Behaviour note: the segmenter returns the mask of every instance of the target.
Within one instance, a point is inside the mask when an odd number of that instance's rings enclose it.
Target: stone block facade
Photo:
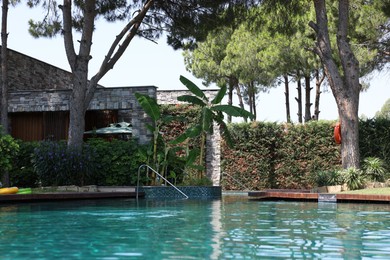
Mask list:
[[[153,86],[147,87],[130,87],[108,88],[98,88],[95,93],[93,98],[89,106],[88,110],[119,110],[119,121],[127,121],[132,123],[133,127],[133,136],[139,140],[139,142],[143,144],[149,142],[151,138],[151,133],[146,129],[146,124],[151,122],[142,108],[138,103],[134,95],[136,92],[148,95],[155,98],[157,88]],[[17,112],[31,112],[54,111],[69,111],[69,98],[71,94],[71,90],[56,90],[28,91],[10,91],[9,96],[9,105],[8,110],[10,113]]]
[[[38,90],[51,89],[58,90],[71,89],[72,83],[72,75],[71,73],[36,59],[12,50],[8,49],[8,67],[10,68],[8,72],[9,82],[9,90]]]

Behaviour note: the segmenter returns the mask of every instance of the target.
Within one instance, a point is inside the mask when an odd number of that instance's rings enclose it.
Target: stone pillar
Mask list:
[[[146,124],[152,124],[151,120],[147,115],[142,108],[140,109],[136,109],[136,108],[132,110],[132,121],[131,121],[133,129],[133,136],[139,140],[137,141],[141,144],[145,144],[149,143],[152,139],[152,135],[148,129],[147,130]]]
[[[220,132],[219,127],[218,125],[214,123],[213,128],[213,134],[211,135],[207,135],[206,144],[206,174],[208,178],[212,181],[214,187],[215,186],[220,186],[220,176],[221,168],[220,170],[221,156],[221,136]]]
[[[145,112],[142,107],[141,107],[133,94],[131,97],[132,98],[132,102],[134,105],[132,111],[131,118],[132,116],[133,135],[136,139],[137,137],[140,144],[146,144],[152,141],[152,133],[148,130],[147,125],[148,124],[152,124],[152,120],[151,119]],[[146,88],[142,91],[137,91],[140,93],[145,94],[151,97],[156,99],[157,93],[156,94],[157,91],[155,87],[151,88]]]

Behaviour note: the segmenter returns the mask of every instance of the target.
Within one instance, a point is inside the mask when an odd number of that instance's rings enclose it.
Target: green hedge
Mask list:
[[[100,139],[92,139],[83,145],[83,152],[78,152],[68,148],[65,142],[53,142],[49,141],[35,142],[20,142],[20,153],[13,160],[13,169],[10,173],[11,185],[21,187],[53,186],[62,185],[95,185],[108,186],[135,185],[137,181],[137,172],[140,165],[146,162],[146,148],[137,144],[134,140],[130,141],[113,140],[110,142]],[[141,181],[145,180],[147,176],[141,176]]]
[[[334,121],[315,121],[302,125],[295,125],[257,122],[251,123],[233,124],[228,127],[236,144],[232,150],[222,143],[222,170],[223,174],[222,183],[224,190],[240,190],[244,189],[257,190],[268,188],[310,188],[314,185],[313,181],[315,174],[321,171],[333,171],[341,168],[340,146],[334,143],[333,134]],[[84,153],[75,157],[72,151],[67,150],[65,143],[31,142],[17,142],[20,148],[18,153],[13,158],[13,165],[10,174],[11,185],[22,187],[35,187],[40,184],[45,185],[91,184],[102,185],[134,185],[136,181],[136,174],[139,166],[147,161],[147,148],[139,145],[134,141],[124,141],[114,140],[110,142],[95,138],[84,145]],[[382,160],[388,170],[390,163],[390,121],[382,119],[368,119],[360,122],[359,128],[361,161],[369,157],[375,157]],[[185,129],[188,122],[182,122],[164,127],[165,139],[171,140]],[[171,170],[178,174],[185,164],[176,157],[175,161],[169,159]],[[185,176],[176,175],[174,181],[182,182]],[[80,162],[84,164],[84,168],[80,168],[76,171],[71,171],[72,167],[79,167]],[[193,114],[186,119],[195,117],[194,110],[189,109]],[[184,111],[186,107],[179,106],[178,111]],[[192,142],[189,147],[196,147],[196,142]]]
[[[381,118],[375,119],[361,120],[359,128],[359,138],[360,152],[361,158],[375,157],[379,158],[385,162],[389,167],[390,163],[390,120]]]
[[[234,148],[230,150],[224,143],[222,147],[222,167],[223,175],[222,184],[224,189],[229,190],[245,189],[256,190],[268,188],[293,189],[304,189],[313,187],[313,175],[321,171],[333,171],[341,168],[340,146],[335,144],[333,134],[335,121],[314,121],[301,125],[266,123],[248,123],[230,125],[231,132],[236,144]],[[368,157],[376,157],[381,159],[390,166],[390,120],[371,120],[360,121],[359,131],[360,135],[360,148],[361,160]]]
[[[20,148],[18,154],[14,157],[13,162],[13,168],[10,172],[10,180],[11,186],[24,187],[36,187],[39,185],[38,178],[38,174],[34,170],[32,162],[32,157],[34,153],[34,149],[39,146],[39,142],[26,142],[18,141]]]

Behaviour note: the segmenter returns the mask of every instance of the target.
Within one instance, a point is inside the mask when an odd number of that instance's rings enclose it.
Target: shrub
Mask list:
[[[128,141],[114,140],[110,142],[100,139],[92,139],[83,145],[82,153],[67,147],[66,142],[55,142],[51,141],[37,142],[20,142],[21,152],[13,162],[15,170],[11,173],[11,183],[16,186],[23,187],[35,187],[39,185],[47,186],[68,185],[99,185],[110,186],[135,185],[137,181],[137,170],[140,165],[146,163],[146,147],[138,145],[134,140]],[[146,175],[141,175],[141,181],[147,179]]]
[[[324,186],[328,186],[341,185],[343,182],[342,177],[341,179],[340,171],[336,170],[322,170],[324,171],[319,171],[314,174],[313,179],[314,183],[319,187]]]
[[[211,180],[205,176],[201,178],[194,178],[190,176],[186,177],[185,177],[182,184],[184,186],[212,186],[213,184]]]
[[[347,184],[347,185],[350,190],[355,190],[363,188],[366,180],[366,176],[364,174],[361,170],[352,167],[341,171],[341,175],[342,177],[343,183]]]
[[[94,171],[94,166],[91,162],[91,158],[93,158],[94,149],[89,149],[89,146],[84,145],[82,151],[79,151],[67,146],[65,142],[42,141],[34,150],[33,159],[33,165],[34,169],[38,175],[40,183],[44,186],[71,185],[80,185],[91,184],[88,178]]]
[[[18,154],[19,148],[19,144],[9,135],[4,135],[0,125],[0,178],[5,173],[11,170],[13,166],[13,161],[14,157]]]
[[[94,152],[90,162],[94,167],[94,171],[91,177],[94,184],[107,186],[130,185],[135,185],[137,181],[137,177],[138,167],[142,164],[146,163],[147,157],[146,147],[138,145],[134,140],[126,141],[117,140],[115,139],[110,142],[108,142],[102,139],[90,139],[88,144]],[[141,175],[142,180],[141,181],[146,179],[146,175]]]
[[[385,181],[387,173],[385,168],[384,163],[381,159],[373,157],[369,157],[364,159],[363,169],[366,175],[370,180],[375,181],[381,182]]]
[[[39,144],[38,142],[26,142],[18,141],[20,147],[19,152],[14,158],[13,163],[13,169],[10,173],[10,182],[11,186],[24,187],[38,187],[38,174],[34,170],[33,166],[32,161],[34,150]]]
[[[390,120],[381,118],[376,118],[372,119],[362,120],[359,123],[359,145],[361,158],[365,158],[372,157],[380,158],[386,164],[390,165]]]

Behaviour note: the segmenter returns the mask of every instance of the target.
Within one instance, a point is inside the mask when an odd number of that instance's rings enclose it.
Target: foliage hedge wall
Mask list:
[[[12,171],[10,171],[10,181],[12,186],[25,187],[68,185],[90,185],[111,186],[136,185],[138,168],[142,164],[148,163],[151,156],[149,152],[150,148],[148,145],[142,146],[138,145],[135,140],[126,141],[122,141],[114,139],[110,142],[100,139],[91,139],[83,145],[83,153],[75,155],[74,152],[68,149],[65,142],[52,142],[48,141],[34,142],[26,142],[18,141],[21,150],[14,157],[12,163]],[[176,117],[179,119],[161,127],[161,130],[164,141],[167,144],[185,131],[188,126],[194,123],[199,115],[199,109],[190,106],[182,105],[170,106],[161,106],[161,113],[168,114]],[[170,171],[177,172],[176,181],[184,181],[183,170],[185,163],[180,156],[181,152],[176,150],[175,156],[168,156],[167,161]],[[187,144],[189,149],[199,147],[199,140],[192,140]],[[146,183],[147,179],[144,173],[141,177],[141,183]],[[165,151],[160,150],[159,155],[164,156]]]
[[[333,130],[336,121],[314,121],[301,125],[266,123],[262,122],[234,124],[229,126],[232,137],[236,144],[234,148],[229,148],[222,141],[222,185],[224,190],[257,190],[271,188],[296,189],[311,188],[313,184],[313,175],[319,171],[339,169],[341,167],[340,146],[334,143]],[[74,179],[66,176],[60,176],[66,171],[58,169],[69,169],[70,166],[65,146],[60,149],[56,161],[55,168],[50,168],[49,162],[45,156],[50,156],[50,151],[43,149],[46,145],[41,142],[19,142],[19,152],[13,161],[13,166],[10,172],[11,184],[15,186],[26,187],[33,187],[38,185],[38,180],[43,178],[47,181],[46,185],[62,185],[57,181],[64,178],[72,184],[123,185],[134,185],[136,181],[135,174],[138,166],[147,161],[147,147],[139,146],[134,141],[129,142],[92,140],[86,144],[89,148],[90,154],[93,159],[88,161],[88,169],[81,179],[74,175]],[[390,170],[390,120],[382,119],[369,119],[360,122],[359,133],[361,162],[368,157],[376,157],[382,159]],[[196,117],[198,111],[190,107],[181,106],[177,107],[163,107],[162,112],[172,114],[187,119],[163,127],[164,139],[168,142],[183,132]],[[178,162],[176,157],[168,162],[171,166],[182,170],[184,162]],[[199,143],[193,140],[188,144],[189,148],[197,147]],[[177,181],[184,181],[184,176],[177,177]],[[39,166],[38,161],[47,162]]]
[[[390,167],[390,120],[381,118],[377,119],[373,119],[361,120],[359,128],[359,146],[360,150],[361,158],[376,157],[382,159]]]
[[[267,123],[263,122],[235,124],[230,125],[230,131],[236,144],[233,149],[228,148],[226,144],[222,144],[222,169],[223,173],[222,183],[224,190],[241,190],[245,189],[256,190],[271,188],[290,189],[304,189],[313,187],[313,176],[316,172],[341,168],[340,146],[334,143],[333,132],[335,121],[313,121],[302,125]],[[360,151],[362,160],[367,157],[378,157],[390,166],[390,121],[370,119],[360,122],[359,130],[360,134]]]
[[[136,185],[137,181],[137,171],[139,166],[146,162],[146,148],[137,144],[134,140],[128,141],[122,141],[114,139],[110,142],[100,139],[91,139],[83,145],[83,150],[82,154],[76,152],[71,149],[68,149],[65,142],[54,142],[50,141],[34,142],[20,142],[20,151],[14,159],[12,171],[10,171],[10,176],[11,186],[26,187],[51,186],[72,185],[94,185],[107,186]],[[147,177],[141,175],[141,182]]]

